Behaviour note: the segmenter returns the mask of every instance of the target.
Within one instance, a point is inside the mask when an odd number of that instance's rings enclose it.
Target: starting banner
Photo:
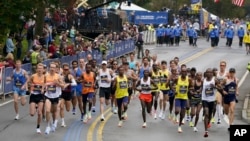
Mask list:
[[[167,24],[168,22],[168,12],[156,12],[140,11],[135,11],[134,16],[133,23],[136,24],[152,24],[156,25],[163,24]]]

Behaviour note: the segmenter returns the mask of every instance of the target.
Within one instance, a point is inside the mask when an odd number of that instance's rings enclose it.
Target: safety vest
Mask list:
[[[38,59],[37,58],[39,54],[38,52],[32,52],[31,57],[31,61],[32,65],[34,65],[38,64]]]

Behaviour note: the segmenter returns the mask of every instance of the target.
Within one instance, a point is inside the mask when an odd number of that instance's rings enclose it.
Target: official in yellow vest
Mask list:
[[[41,47],[42,46],[38,45],[34,47],[34,51],[31,53],[31,62],[33,71],[37,70],[36,69],[36,65],[41,62],[40,51]]]
[[[126,110],[127,112],[128,96],[128,80],[125,74],[124,73],[124,69],[121,65],[121,67],[119,67],[118,72],[119,73],[114,80],[114,85],[112,86],[116,89],[115,93],[115,97],[117,101],[118,113],[119,121],[118,126],[121,127],[123,123],[124,122],[122,121],[127,119],[127,115]]]
[[[249,54],[250,52],[250,31],[246,31],[248,32],[244,35],[243,40],[244,44],[245,42],[246,49],[246,53]]]
[[[181,69],[180,75],[176,81],[176,86],[175,105],[175,121],[178,122],[177,118],[176,117],[179,113],[180,114],[179,119],[179,123],[178,132],[181,133],[182,131],[181,126],[183,122],[182,121],[184,120],[186,108],[188,97],[189,88],[193,86],[192,81],[187,75],[187,67],[186,69],[185,67]]]

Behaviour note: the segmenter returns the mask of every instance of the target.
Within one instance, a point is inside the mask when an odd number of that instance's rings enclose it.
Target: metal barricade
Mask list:
[[[155,44],[156,42],[156,34],[155,30],[146,30],[148,31],[144,31],[143,34],[143,38],[144,44],[147,44],[145,45],[150,44]]]
[[[0,96],[4,94],[4,77],[3,79],[5,72],[5,67],[0,67]]]

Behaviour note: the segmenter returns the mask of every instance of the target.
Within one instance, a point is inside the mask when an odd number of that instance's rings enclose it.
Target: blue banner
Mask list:
[[[142,11],[136,11],[134,14],[134,24],[158,24],[156,25],[161,24],[167,24],[168,22],[168,13],[166,12],[150,12],[144,11],[146,12]]]
[[[120,41],[114,44],[114,47],[110,48],[107,51],[107,59],[113,58],[117,58],[129,53],[134,52],[135,47],[134,42],[134,40],[130,39],[131,40],[121,41]],[[7,94],[12,93],[13,89],[13,81],[8,81],[6,80],[7,78],[12,76],[13,72],[13,68],[12,68],[8,67],[10,68],[5,68],[5,70],[2,76],[2,80],[4,84],[4,94]],[[76,55],[70,56],[64,56],[59,60],[63,65],[63,63],[67,63],[71,65],[72,61],[77,60],[77,61],[82,58],[86,60],[87,59],[87,55],[91,52],[81,52]],[[91,54],[93,59],[95,59],[97,60],[97,64],[101,64],[102,60],[102,55],[99,50],[92,50]],[[30,76],[32,73],[32,66],[29,62],[28,64],[23,64],[22,67]],[[43,61],[43,64],[47,66],[47,68],[49,68],[49,64],[54,61],[58,60],[59,59],[51,59]]]
[[[191,4],[195,4],[200,2],[200,0],[191,0]]]
[[[6,68],[5,69],[5,74],[3,78],[4,78],[4,94],[8,94],[12,92],[13,90],[13,86],[14,84],[12,80],[11,81],[7,81],[7,78],[11,77],[13,74],[13,68],[12,67],[8,67]]]

